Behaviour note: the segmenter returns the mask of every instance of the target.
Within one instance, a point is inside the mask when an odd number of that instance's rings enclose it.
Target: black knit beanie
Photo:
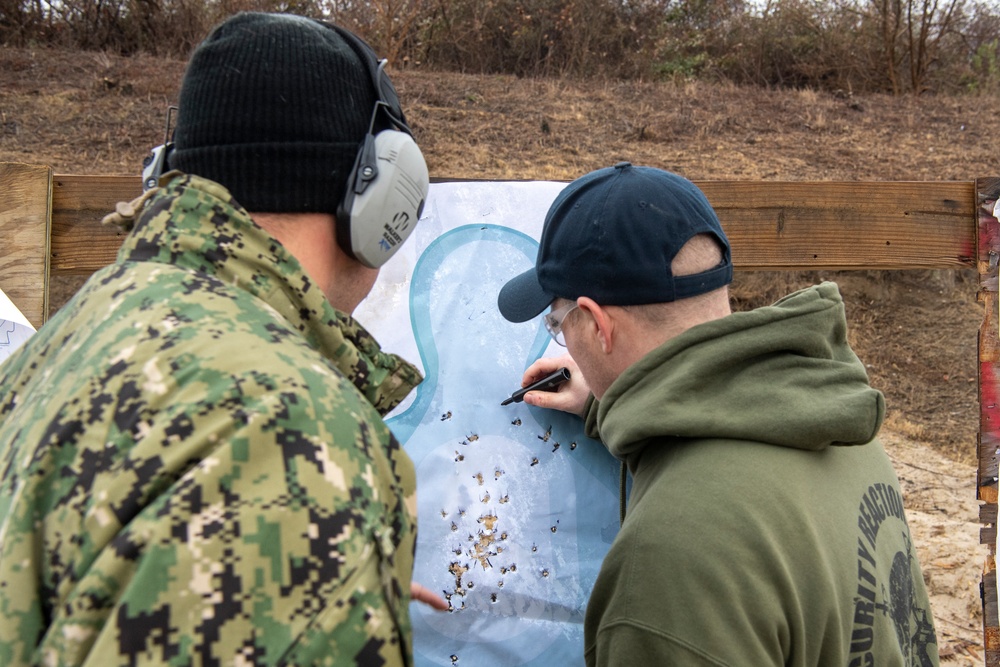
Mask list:
[[[240,13],[217,26],[193,53],[181,86],[177,124],[168,166],[221,183],[249,212],[320,212],[335,213],[360,144],[366,135],[377,96],[368,66],[340,34],[329,26],[297,15]]]

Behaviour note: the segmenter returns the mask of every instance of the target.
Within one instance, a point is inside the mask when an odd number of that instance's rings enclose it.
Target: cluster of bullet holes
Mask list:
[[[495,566],[493,561],[504,554],[509,534],[499,526],[501,519],[494,508],[488,508],[476,519],[480,527],[476,534],[468,533],[463,542],[456,545],[451,552],[456,556],[465,556],[466,560],[452,560],[447,568],[454,581],[453,589],[443,591],[450,613],[466,609],[466,598],[475,588],[475,583],[465,577],[471,568],[477,565],[484,571],[498,570],[500,575],[493,591],[488,592],[491,603],[497,603],[504,586],[504,578],[518,572],[518,566],[513,562]],[[459,442],[460,448],[454,450],[456,463],[464,463],[466,458],[461,448],[472,446],[480,439],[478,434],[472,433]],[[511,500],[508,492],[495,498],[486,487],[478,496],[480,503],[489,506],[494,499],[499,505],[505,505]],[[543,442],[552,444],[552,453],[558,452],[561,445],[552,438],[552,427],[536,437]],[[486,486],[487,475],[482,471],[477,471],[470,476],[480,488]],[[502,468],[496,467],[492,472],[493,482],[499,482],[506,473]],[[542,580],[551,576],[549,567],[538,567],[537,571]],[[459,532],[459,523],[453,517],[450,528],[453,533]],[[441,421],[451,420],[453,414],[450,410],[441,415]],[[466,518],[467,508],[458,508],[457,518]],[[532,456],[529,467],[540,465],[539,456]],[[442,508],[440,512],[442,519],[449,520],[449,512]],[[515,426],[522,426],[522,419],[516,418],[511,423]],[[571,451],[576,449],[577,444],[574,440],[568,445]],[[531,553],[538,554],[538,546],[532,543]],[[558,525],[551,525],[550,530],[554,535],[558,530]],[[458,657],[453,655],[451,660],[456,664]]]
[[[485,571],[496,570],[500,573],[494,588],[488,595],[491,603],[497,603],[504,587],[504,578],[518,573],[518,565],[512,562],[494,566],[493,559],[503,556],[509,533],[499,526],[501,519],[494,509],[488,509],[476,519],[480,526],[477,534],[467,533],[464,542],[453,547],[452,552],[456,557],[465,556],[467,560],[452,560],[447,568],[454,581],[453,589],[442,591],[448,605],[448,611],[453,613],[466,609],[466,597],[476,589],[475,582],[466,579],[467,572],[477,564]],[[498,504],[505,505],[510,501],[509,492],[495,498],[485,487],[479,497],[481,503],[488,505],[495,499]],[[551,443],[551,453],[556,454],[562,445],[552,438],[552,429],[550,425],[543,433],[536,436],[544,443]],[[479,435],[474,433],[467,436],[459,442],[460,448],[472,446],[479,440]],[[470,475],[479,487],[485,486],[487,477],[481,470]],[[536,571],[540,579],[548,579],[551,574],[550,568],[539,566]],[[492,473],[493,482],[499,482],[506,472],[497,466]],[[454,462],[461,464],[467,459],[460,449],[455,449]],[[453,414],[450,410],[440,416],[441,421],[452,420]],[[539,456],[532,456],[528,467],[540,465]],[[453,518],[450,530],[456,534],[459,530],[459,524]],[[453,653],[450,658],[452,665],[459,664],[459,655]],[[457,516],[463,518],[467,516],[466,508],[458,508]],[[571,451],[576,450],[578,442],[572,440],[567,447]],[[443,520],[449,520],[448,510],[441,509],[440,513]],[[549,528],[552,534],[557,534],[559,520]],[[510,423],[514,426],[522,426],[522,419],[516,418]],[[537,554],[539,550],[537,544],[531,544],[531,554]]]

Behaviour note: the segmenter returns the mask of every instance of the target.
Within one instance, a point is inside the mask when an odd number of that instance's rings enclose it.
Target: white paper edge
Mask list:
[[[36,328],[31,324],[23,314],[4,292],[0,288],[0,320],[4,320],[9,321],[29,327],[33,332]]]

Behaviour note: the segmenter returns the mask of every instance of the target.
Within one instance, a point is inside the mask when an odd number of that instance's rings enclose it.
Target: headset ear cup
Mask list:
[[[143,161],[142,180],[143,191],[147,191],[157,186],[160,176],[170,170],[169,163],[169,157],[173,149],[173,142],[168,143],[155,147],[151,151]]]
[[[346,182],[345,193],[336,210],[336,230],[337,242],[346,254],[369,267],[378,268],[396,252],[412,231],[421,213],[427,196],[429,181],[426,164],[407,124],[394,86],[385,72],[386,61],[378,59],[371,46],[354,34],[332,23],[316,20],[335,31],[349,43],[362,61],[367,65],[378,100],[372,112],[372,121]],[[387,126],[393,127],[372,135],[374,129]],[[375,124],[380,118],[386,125]]]
[[[361,150],[350,177],[346,194],[337,214],[337,233],[339,245],[351,256],[368,267],[379,268],[398,250],[413,231],[425,203],[429,187],[429,176],[426,164],[420,149],[409,134],[395,130],[386,130],[375,135],[373,143],[377,175],[362,188],[356,186],[363,161]]]

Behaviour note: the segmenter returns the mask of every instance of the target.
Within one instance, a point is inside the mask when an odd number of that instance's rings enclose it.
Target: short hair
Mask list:
[[[711,234],[701,233],[688,240],[671,262],[671,271],[676,276],[697,274],[718,266],[723,260],[724,252],[719,243]],[[716,290],[668,303],[656,303],[624,306],[620,307],[648,324],[657,325],[677,316],[679,308],[696,310],[705,302],[714,298],[717,293],[722,292],[728,294],[728,287],[724,286]]]

